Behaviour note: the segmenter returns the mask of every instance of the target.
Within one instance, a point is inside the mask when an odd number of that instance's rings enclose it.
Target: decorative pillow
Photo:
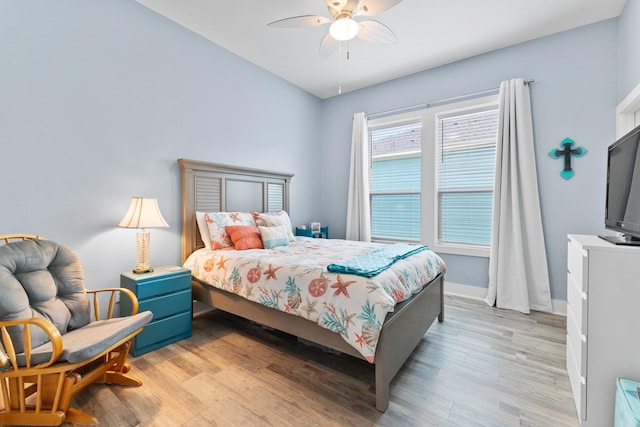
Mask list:
[[[206,249],[211,249],[211,245],[209,233],[207,223],[205,219],[206,212],[196,212],[196,221],[200,235],[201,239],[204,244]]]
[[[225,229],[226,225],[256,225],[251,213],[241,212],[217,212],[213,213],[205,213],[204,217],[209,232],[211,249],[215,250],[233,246],[233,243],[229,235]]]
[[[8,321],[33,317],[46,319],[52,322],[61,334],[84,327],[91,321],[90,302],[85,290],[84,274],[79,259],[73,251],[57,243],[47,240],[26,240],[14,242],[0,246],[0,283],[2,283],[2,296],[0,300],[0,321]],[[16,353],[23,353],[23,326],[8,326],[7,331],[12,338]],[[40,327],[29,328],[31,332],[31,347],[35,348],[50,341],[49,337]]]
[[[258,226],[261,236],[263,244],[265,249],[273,248],[279,246],[285,246],[289,244],[289,240],[286,227],[282,225],[267,227],[269,226]]]
[[[295,237],[293,233],[290,219],[286,211],[282,210],[283,211],[265,213],[253,212],[253,217],[255,221],[258,226],[264,226],[271,227],[281,225],[285,226],[287,233],[287,237],[289,241],[295,241]]]
[[[261,238],[260,230],[254,225],[230,225],[225,227],[226,232],[228,233],[236,250],[259,249],[263,249],[264,247]]]

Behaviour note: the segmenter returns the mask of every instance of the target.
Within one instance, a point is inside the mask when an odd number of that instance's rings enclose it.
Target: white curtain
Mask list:
[[[352,142],[347,213],[346,236],[346,240],[364,241],[368,242],[371,241],[371,226],[369,192],[369,141],[367,119],[365,113],[355,113],[353,120]]]
[[[501,82],[499,97],[499,125],[496,152],[496,161],[489,274],[489,287],[485,301],[492,306],[528,313],[532,310],[552,312],[550,287],[538,192],[529,88],[522,78]]]

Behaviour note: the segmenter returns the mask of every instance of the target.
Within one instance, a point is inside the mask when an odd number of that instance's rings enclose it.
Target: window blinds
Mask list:
[[[372,238],[379,240],[397,240],[420,241],[421,141],[422,124],[415,123],[384,128],[370,131],[370,142],[371,164],[370,183]]]
[[[449,114],[438,117],[437,154],[438,175],[439,240],[445,242],[490,246],[491,236],[491,222],[496,139],[497,135],[497,106],[490,109],[468,113]]]

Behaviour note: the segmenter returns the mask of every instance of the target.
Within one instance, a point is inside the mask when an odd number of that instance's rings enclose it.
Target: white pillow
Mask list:
[[[284,225],[279,225],[277,226],[258,226],[261,236],[264,248],[268,249],[280,246],[285,246],[289,244],[289,240],[287,230]]]
[[[204,244],[206,249],[211,249],[210,237],[207,224],[205,220],[205,212],[196,212],[196,220],[201,239]]]
[[[287,212],[283,210],[282,211],[265,213],[253,212],[253,216],[255,221],[258,226],[265,226],[270,227],[282,225],[284,226],[287,232],[287,237],[289,241],[295,241],[295,237],[293,233],[291,222]]]

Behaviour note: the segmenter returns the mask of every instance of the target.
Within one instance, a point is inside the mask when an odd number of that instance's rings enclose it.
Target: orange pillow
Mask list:
[[[261,238],[260,232],[257,226],[249,225],[229,225],[224,227],[232,241],[236,250],[259,249],[263,249],[263,244]]]

